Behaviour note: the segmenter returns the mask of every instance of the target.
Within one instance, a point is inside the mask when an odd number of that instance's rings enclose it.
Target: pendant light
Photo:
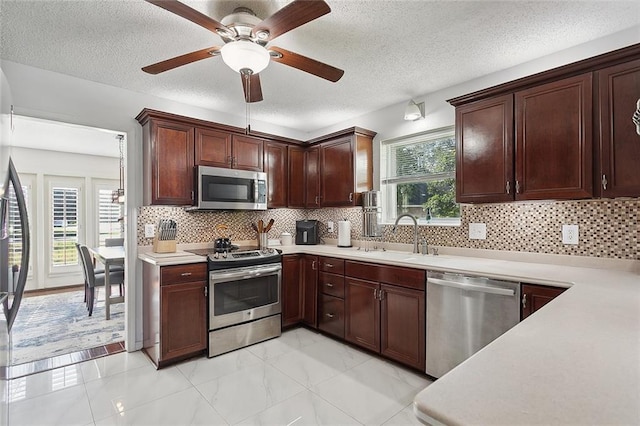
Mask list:
[[[124,135],[118,134],[115,138],[119,140],[119,189],[112,191],[112,203],[123,204],[125,200],[124,181]]]

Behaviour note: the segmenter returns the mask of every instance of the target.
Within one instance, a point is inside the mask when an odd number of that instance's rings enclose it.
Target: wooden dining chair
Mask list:
[[[84,245],[78,245],[78,247],[85,275],[85,299],[90,316],[92,315],[95,299],[95,287],[105,286],[105,272],[96,272],[93,265],[92,257],[88,248]],[[122,285],[124,282],[124,270],[110,270],[109,278],[110,284],[117,284]]]

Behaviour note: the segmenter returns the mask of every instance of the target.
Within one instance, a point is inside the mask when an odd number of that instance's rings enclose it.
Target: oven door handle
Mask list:
[[[212,272],[211,275],[212,281],[216,282],[221,281],[227,281],[235,279],[245,279],[263,276],[272,274],[278,272],[282,269],[281,265],[277,264],[277,265],[261,267],[254,270],[243,270],[219,272],[220,271]]]

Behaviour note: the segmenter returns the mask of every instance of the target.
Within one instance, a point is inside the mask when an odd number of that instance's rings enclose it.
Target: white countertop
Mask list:
[[[432,423],[493,425],[502,424],[640,424],[640,261],[621,261],[573,256],[521,255],[529,262],[451,255],[429,256],[393,251],[377,251],[367,252],[327,245],[279,247],[284,254],[303,253],[434,270],[467,273],[523,282],[551,285],[571,288],[429,386],[414,398],[414,411],[419,418]],[[584,266],[564,266],[568,264]]]

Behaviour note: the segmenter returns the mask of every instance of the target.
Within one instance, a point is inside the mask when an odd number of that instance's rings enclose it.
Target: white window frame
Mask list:
[[[107,190],[111,192],[119,187],[119,180],[95,179],[93,181],[93,186],[92,197],[94,198],[93,203],[95,223],[93,225],[93,235],[96,247],[101,245],[100,236],[100,222],[99,218],[100,212],[100,201],[99,190]],[[124,213],[124,206],[120,204],[120,217],[122,217]],[[119,237],[122,238],[124,235],[121,230]],[[120,223],[118,226],[122,228]]]
[[[78,242],[84,242],[85,218],[85,178],[62,177],[46,176],[45,178],[47,191],[46,194],[46,216],[47,228],[45,240],[45,255],[48,277],[54,277],[78,273],[80,262],[73,265],[58,266],[54,267],[52,263],[52,242],[53,226],[52,203],[52,195],[54,187],[68,187],[78,189],[77,215],[78,229],[77,234]]]
[[[380,186],[383,203],[382,208],[383,216],[382,220],[383,224],[394,224],[396,219],[395,212],[397,211],[396,188],[398,183],[411,183],[426,182],[451,177],[455,178],[455,170],[451,172],[434,174],[425,177],[424,175],[414,178],[409,176],[389,179],[389,168],[391,164],[395,164],[392,151],[389,147],[394,146],[410,145],[415,143],[441,139],[448,137],[455,137],[455,129],[453,125],[428,131],[382,141],[380,145]],[[426,214],[417,218],[419,225],[447,226],[461,226],[461,218],[433,218],[427,221]],[[403,224],[414,224],[409,218],[404,218],[398,223]]]

